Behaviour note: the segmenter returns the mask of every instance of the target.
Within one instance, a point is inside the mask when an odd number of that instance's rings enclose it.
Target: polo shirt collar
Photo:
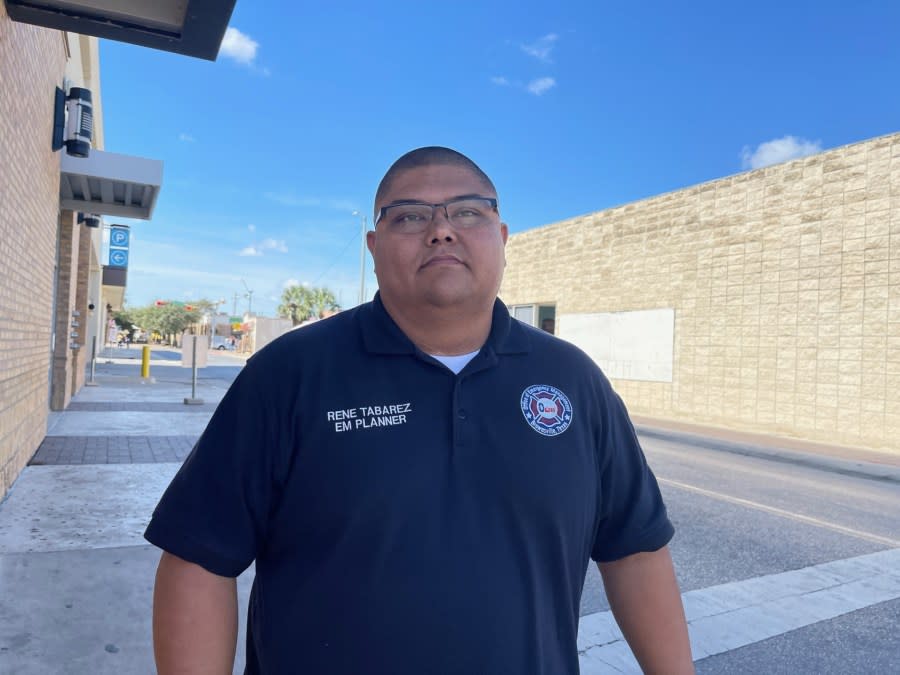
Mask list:
[[[411,340],[406,336],[389,315],[380,298],[380,292],[376,292],[374,299],[360,308],[358,319],[363,341],[366,351],[375,354],[416,354],[418,350]],[[504,303],[498,298],[494,303],[491,328],[486,344],[496,354],[528,353],[531,349],[530,340],[525,329],[519,322],[512,319]]]

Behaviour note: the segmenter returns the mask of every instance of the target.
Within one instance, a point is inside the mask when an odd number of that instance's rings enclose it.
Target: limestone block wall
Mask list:
[[[830,442],[900,450],[900,134],[893,134],[772,167],[756,170],[513,235],[507,247],[508,264],[500,295],[507,304],[556,303],[557,325],[565,326],[565,315],[667,308],[675,309],[673,382],[613,381],[616,388],[634,413],[676,420]]]
[[[54,271],[56,251],[59,183],[59,156],[51,150],[54,90],[61,83],[66,57],[64,40],[61,33],[9,21],[4,4],[0,3],[0,174],[0,498],[42,441],[45,432],[48,411]]]

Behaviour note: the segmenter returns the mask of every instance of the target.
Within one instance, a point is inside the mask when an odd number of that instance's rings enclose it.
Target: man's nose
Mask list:
[[[449,219],[446,207],[434,207],[432,218],[427,231],[428,239],[431,243],[435,243],[440,240],[451,241],[455,238],[455,231]]]

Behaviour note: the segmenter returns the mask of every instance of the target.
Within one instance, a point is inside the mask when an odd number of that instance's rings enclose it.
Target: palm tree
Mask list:
[[[333,292],[324,287],[312,288],[312,309],[315,316],[322,318],[324,311],[339,309],[339,306]]]
[[[296,326],[304,320],[309,317],[312,312],[313,302],[312,290],[308,286],[293,285],[284,289],[281,298],[281,303],[277,309],[278,315],[292,320],[293,326]]]
[[[277,309],[278,315],[292,320],[292,324],[295,326],[312,317],[320,318],[324,312],[328,310],[339,309],[334,293],[325,287],[312,287],[300,285],[293,285],[284,289],[281,298],[281,303]]]

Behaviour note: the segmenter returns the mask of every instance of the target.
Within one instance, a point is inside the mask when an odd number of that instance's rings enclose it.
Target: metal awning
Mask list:
[[[60,209],[114,216],[147,220],[151,218],[161,186],[163,161],[96,150],[92,150],[88,158],[77,158],[61,152]]]
[[[71,32],[130,43],[215,61],[236,0],[84,0],[5,0],[8,15],[12,20]]]

